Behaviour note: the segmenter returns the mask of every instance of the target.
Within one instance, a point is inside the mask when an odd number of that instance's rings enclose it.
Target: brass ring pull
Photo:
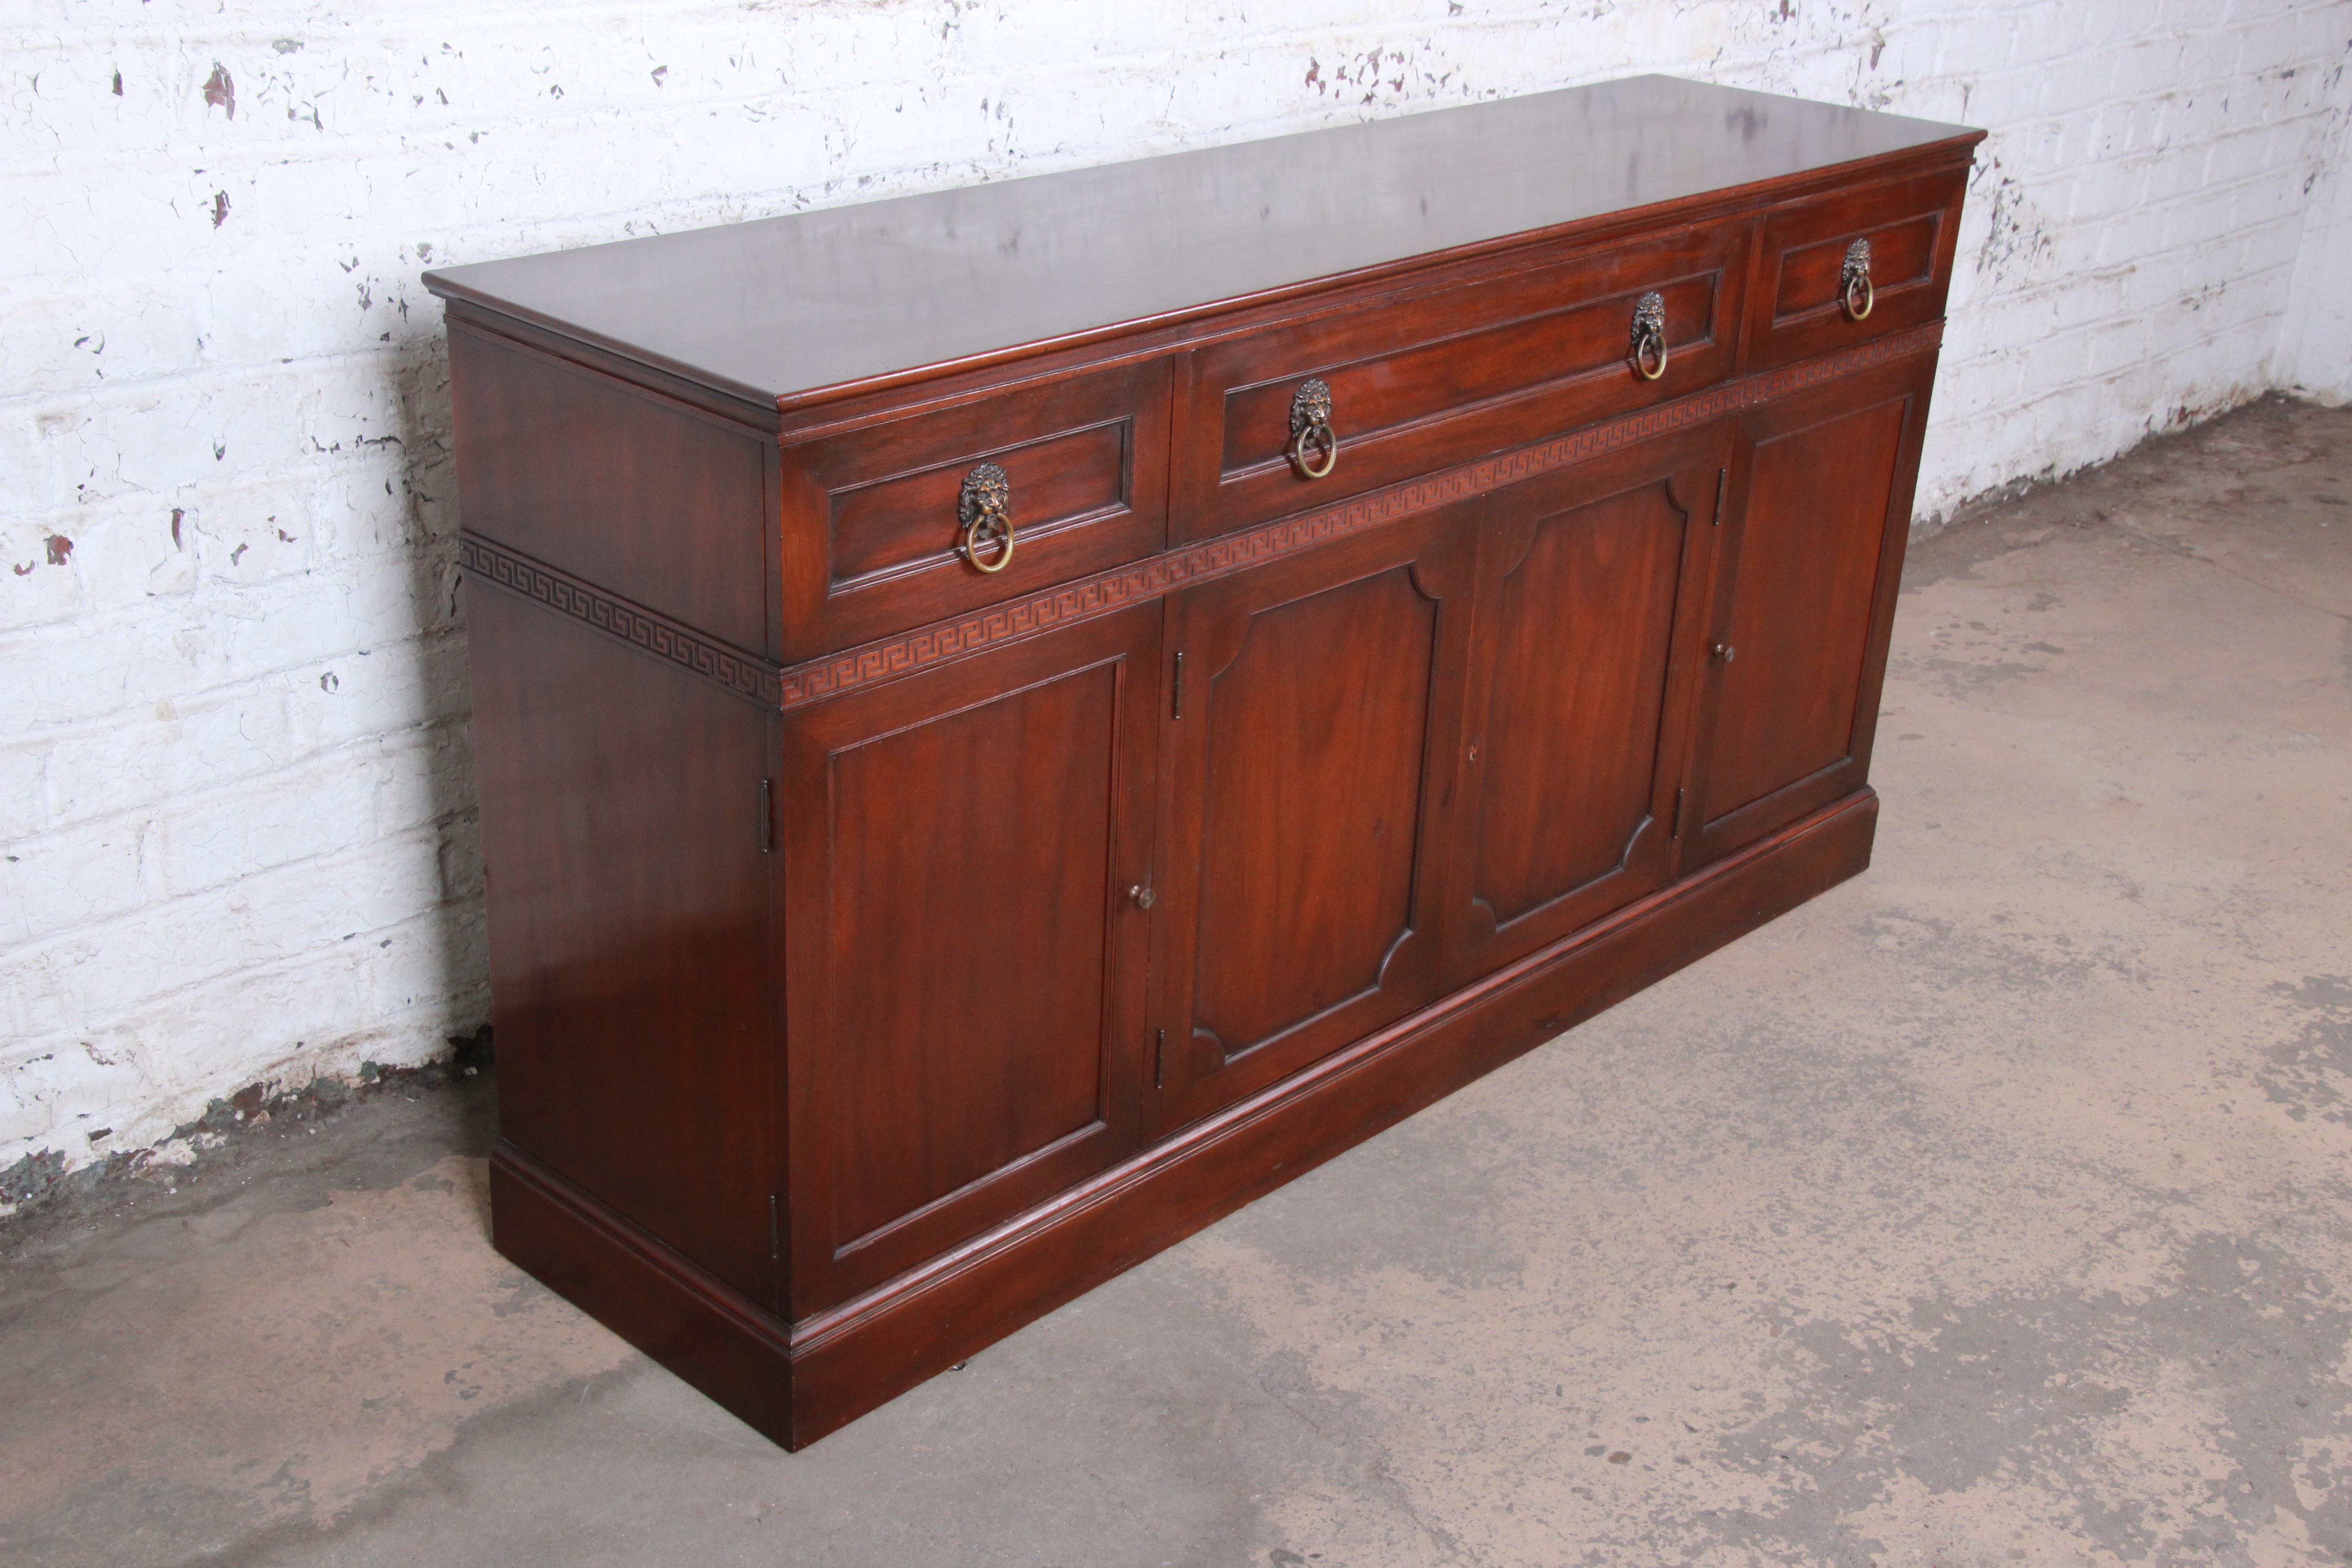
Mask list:
[[[1320,378],[1309,377],[1295,392],[1290,413],[1291,437],[1286,455],[1299,477],[1311,480],[1328,476],[1336,467],[1339,443],[1332,426],[1333,400],[1329,386]],[[1307,456],[1310,446],[1319,448],[1323,457],[1319,466],[1310,463]]]
[[[1842,269],[1841,298],[1845,313],[1851,321],[1859,321],[1868,317],[1874,304],[1874,289],[1870,276],[1872,255],[1868,238],[1857,238],[1848,248]]]
[[[1328,425],[1314,425],[1295,433],[1286,455],[1298,474],[1307,479],[1318,479],[1330,474],[1336,467],[1338,445],[1335,434]],[[1308,461],[1306,453],[1310,441],[1321,449],[1322,457],[1319,467]]]
[[[976,570],[992,574],[1003,571],[1013,559],[1016,536],[1010,514],[1010,483],[1005,469],[991,461],[974,466],[964,478],[959,497],[958,514],[961,526],[959,551]],[[982,550],[993,542],[993,553],[983,558]]]
[[[1643,294],[1638,300],[1632,324],[1629,360],[1637,374],[1649,381],[1660,380],[1666,372],[1670,355],[1664,331],[1664,301],[1661,293],[1654,291]]]

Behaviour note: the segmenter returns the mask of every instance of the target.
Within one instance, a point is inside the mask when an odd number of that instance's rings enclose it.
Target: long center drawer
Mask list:
[[[1275,329],[1258,331],[1195,351],[1190,394],[1180,405],[1170,521],[1171,541],[1208,537],[1534,440],[1554,431],[1680,396],[1732,372],[1748,249],[1748,224],[1736,221],[1681,230],[1457,286],[1402,292]],[[1335,453],[1311,442],[1301,462],[1291,459],[1294,408],[1310,378],[1327,386]],[[1653,292],[1663,306],[1664,370],[1652,380],[1633,364],[1636,311]]]

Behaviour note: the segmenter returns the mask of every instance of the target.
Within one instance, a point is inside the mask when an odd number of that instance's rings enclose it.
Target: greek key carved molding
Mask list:
[[[1717,386],[1525,448],[1460,466],[1258,527],[1200,542],[1069,584],[958,616],[914,632],[783,668],[471,532],[461,534],[458,563],[469,576],[546,606],[768,708],[792,710],[861,687],[1098,615],[1370,528],[1393,518],[1465,499],[1938,346],[1941,326],[1932,322],[1829,355]]]
[[[495,542],[468,532],[459,538],[459,565],[470,578],[501,588],[597,629],[761,705],[774,709],[782,702],[777,670],[765,661]]]
[[[789,710],[979,650],[1101,614],[1369,528],[1398,516],[1463,499],[1601,456],[1636,442],[1686,428],[1831,380],[1935,348],[1940,343],[1941,323],[1929,323],[1828,355],[1730,383],[1519,450],[1479,460],[1250,530],[1198,543],[1088,579],[958,616],[927,628],[785,668],[781,677],[781,706]]]

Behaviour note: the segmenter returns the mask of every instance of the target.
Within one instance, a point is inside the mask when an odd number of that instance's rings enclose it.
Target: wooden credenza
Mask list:
[[[499,1248],[778,1442],[801,1446],[1460,1085],[1865,867],[1875,817],[1866,766],[1974,131],[1653,77],[1129,163],[451,269],[427,276],[447,305],[500,1090],[492,1195]]]

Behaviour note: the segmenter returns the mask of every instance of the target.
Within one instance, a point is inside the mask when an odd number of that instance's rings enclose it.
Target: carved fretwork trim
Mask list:
[[[781,704],[789,710],[847,690],[1098,615],[1375,526],[1395,517],[1454,501],[1608,453],[1635,442],[1687,428],[1825,382],[1936,348],[1940,343],[1941,323],[1928,323],[1841,352],[1736,381],[1528,447],[1477,461],[1246,531],[1205,541],[1106,574],[950,619],[932,626],[787,668],[781,676]]]
[[[509,591],[628,643],[662,660],[712,681],[736,694],[772,709],[782,703],[777,668],[765,661],[469,531],[459,538],[459,565],[471,577]]]
[[[472,532],[461,534],[459,563],[467,574],[582,622],[763,706],[791,710],[855,689],[1117,609],[1370,528],[1393,518],[1465,499],[1779,398],[1826,381],[1933,349],[1940,343],[1941,323],[1928,323],[1841,352],[1718,386],[1534,446],[1465,465],[1262,526],[1192,544],[1125,567],[785,669]]]

